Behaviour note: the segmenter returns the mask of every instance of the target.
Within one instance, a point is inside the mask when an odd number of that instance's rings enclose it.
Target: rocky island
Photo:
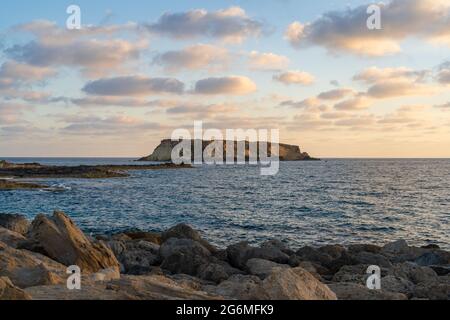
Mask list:
[[[414,247],[401,240],[380,246],[372,244],[309,246],[294,249],[279,239],[268,239],[257,247],[244,242],[231,244],[226,248],[218,248],[209,242],[197,231],[185,224],[180,224],[162,232],[124,232],[119,234],[86,236],[64,212],[56,212],[51,216],[39,214],[32,223],[20,215],[0,214],[0,300],[165,300],[169,299],[214,300],[395,300],[419,299],[448,300],[450,296],[450,253],[434,245]],[[381,269],[381,290],[371,290],[364,285],[369,275],[365,273],[369,265],[378,265]],[[67,266],[78,265],[82,272],[80,290],[68,290],[67,285]]]
[[[153,161],[162,162],[171,161],[171,154],[174,147],[180,143],[180,141],[166,139],[161,141],[160,145],[156,147],[154,151],[151,155],[144,157],[137,161]],[[319,160],[310,156],[307,152],[301,152],[301,151],[299,146],[284,144],[279,144],[279,155],[280,161],[296,161]],[[245,143],[245,156],[248,161],[249,154],[250,144],[247,140]],[[215,141],[202,141],[202,150],[204,151],[207,146]],[[227,141],[220,141],[223,143],[224,159],[227,148]],[[234,154],[237,155],[237,142],[235,141],[230,143],[234,145]],[[268,143],[268,156],[271,156],[272,145],[271,143]],[[194,155],[194,140],[191,140],[192,151],[192,155]]]

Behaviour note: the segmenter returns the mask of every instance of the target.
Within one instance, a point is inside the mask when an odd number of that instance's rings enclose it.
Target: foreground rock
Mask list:
[[[99,235],[96,242],[87,238],[63,212],[55,212],[53,216],[37,215],[30,228],[21,216],[0,217],[0,223],[16,231],[0,227],[0,299],[76,299],[87,300],[194,299],[283,300],[394,300],[417,299],[448,300],[450,296],[449,253],[434,245],[419,248],[410,246],[404,241],[398,241],[382,246],[363,244],[354,244],[347,247],[340,245],[328,245],[320,247],[307,246],[294,250],[281,241],[272,239],[264,242],[259,246],[252,246],[245,242],[230,245],[225,249],[217,248],[204,239],[199,232],[185,224],[175,226],[161,233],[135,231],[112,235]],[[68,265],[78,265],[82,271],[82,289],[70,291],[66,286]],[[367,269],[373,263],[381,268],[381,290],[371,290],[366,287]]]
[[[0,277],[0,300],[32,300],[31,296],[24,291],[14,286],[10,279],[6,277]]]
[[[29,239],[28,243],[24,243],[23,247],[31,250],[40,252],[57,261],[67,266],[76,265],[84,272],[96,272],[100,270],[112,267],[119,268],[119,264],[113,252],[102,241],[91,242],[65,214],[61,212],[55,212],[52,217],[42,215],[38,215],[32,223],[29,233]]]

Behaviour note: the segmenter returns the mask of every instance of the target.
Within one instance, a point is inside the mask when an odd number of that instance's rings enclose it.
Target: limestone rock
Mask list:
[[[204,290],[210,293],[210,294],[222,296],[227,299],[248,300],[266,300],[269,298],[261,288],[262,281],[258,277],[254,276],[246,275],[242,275],[238,274],[232,276],[228,279],[222,282],[217,286],[205,286]]]
[[[286,264],[289,262],[289,256],[281,251],[280,249],[273,247],[258,248],[249,246],[247,242],[242,242],[237,244],[229,246],[227,249],[227,255],[231,265],[240,269],[245,269],[247,261],[253,258],[257,258],[272,261],[277,263]]]
[[[38,215],[33,222],[29,233],[29,237],[36,247],[40,249],[49,257],[65,265],[76,265],[81,268],[83,273],[97,272],[97,271],[111,267],[119,268],[119,263],[111,250],[102,242],[91,242],[73,222],[63,212],[55,212],[52,217],[42,215]]]
[[[272,273],[264,280],[261,287],[270,300],[337,300],[336,295],[324,284],[319,281],[307,271],[300,267],[292,269],[278,268],[273,269]]]
[[[289,268],[289,266],[280,264],[267,260],[255,258],[251,259],[249,259],[246,264],[246,268],[250,274],[257,276],[262,279],[263,279],[270,275],[271,274],[273,269],[276,268]]]
[[[55,262],[52,262],[38,255],[35,255],[25,250],[19,250],[9,247],[3,243],[0,242],[0,276],[7,277],[17,286],[21,288],[25,288],[33,286],[62,283],[66,268],[66,267]]]
[[[410,262],[404,262],[406,263],[397,264],[392,267],[389,271],[389,275],[393,275],[410,281],[415,284],[417,284],[425,282],[429,283],[437,281],[438,276],[434,270],[428,267],[422,267]]]
[[[0,277],[0,300],[31,300],[31,296],[21,289],[14,286],[10,279],[6,277]]]
[[[23,241],[27,239],[21,234],[2,227],[0,227],[0,242],[2,242],[14,248],[18,248],[16,247]]]
[[[369,289],[363,285],[352,283],[332,283],[334,284],[329,284],[329,288],[334,292],[339,300],[407,300],[407,296],[401,293],[395,293],[389,292],[382,290],[373,290]]]
[[[195,230],[191,227],[185,224],[179,224],[162,233],[161,237],[161,241],[164,242],[171,238],[186,239],[197,241],[211,252],[218,251],[215,247],[202,238],[199,232]]]

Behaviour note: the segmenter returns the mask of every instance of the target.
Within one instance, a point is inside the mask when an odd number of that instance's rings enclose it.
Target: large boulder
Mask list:
[[[330,263],[333,261],[333,257],[328,254],[328,253],[315,248],[308,246],[306,246],[301,248],[297,251],[295,255],[299,258],[300,261],[308,261],[317,263],[324,266]]]
[[[419,266],[413,263],[409,262],[405,262],[403,263],[394,265],[389,271],[389,275],[396,276],[410,281],[415,284],[424,283],[429,283],[434,282],[438,280],[438,276],[434,270],[428,267]]]
[[[423,299],[438,300],[450,300],[450,282],[448,278],[442,281],[438,280],[431,282],[423,282],[415,286],[413,294],[415,298]]]
[[[89,273],[112,267],[119,268],[119,263],[111,250],[101,241],[95,242],[91,242],[73,222],[71,219],[61,212],[55,212],[52,217],[42,215],[38,215],[33,222],[29,232],[30,243],[24,247],[38,251],[67,266],[76,265],[81,269],[83,273]]]
[[[115,254],[121,265],[122,272],[126,274],[142,275],[150,272],[154,266],[160,263],[159,250],[160,246],[154,243],[140,240],[134,241],[110,241],[108,244]]]
[[[400,293],[395,293],[382,290],[373,290],[369,289],[363,285],[352,283],[334,283],[328,285],[330,289],[334,292],[339,300],[407,300],[407,295]]]
[[[10,280],[9,278],[5,277],[0,277],[0,300],[31,300],[31,296],[21,289],[16,287]]]
[[[432,250],[434,251],[427,252],[422,255],[415,260],[414,262],[419,265],[422,266],[443,265],[449,265],[450,263],[450,252],[448,252],[441,250]]]
[[[256,247],[252,247],[246,242],[242,242],[237,244],[229,246],[227,249],[227,256],[229,261],[231,265],[237,268],[244,270],[246,266],[247,261],[253,258],[257,258],[272,261],[277,263],[286,264],[289,262],[289,256],[280,250],[280,249],[273,246],[261,248]]]
[[[175,226],[162,233],[161,238],[161,242],[164,242],[171,238],[185,239],[189,239],[200,243],[211,252],[215,252],[217,249],[212,245],[202,238],[199,232],[195,230],[187,224],[179,224]]]
[[[29,252],[25,250],[18,250],[10,247],[0,242],[0,276],[7,277],[17,286],[21,288],[24,288],[41,285],[50,285],[62,283],[66,271],[66,267],[40,255]]]
[[[273,269],[272,273],[262,283],[261,287],[270,300],[337,300],[336,295],[324,284],[319,281],[307,271],[300,267],[291,269],[279,268]]]
[[[197,272],[197,276],[202,279],[207,281],[211,281],[217,283],[227,280],[231,276],[237,274],[243,274],[242,271],[232,267],[227,263],[214,258],[212,258],[211,261],[199,266]]]
[[[25,235],[28,231],[30,224],[30,223],[23,215],[13,214],[0,214],[0,226],[12,231]]]
[[[415,285],[410,281],[409,280],[394,276],[390,275],[387,276],[382,278],[381,281],[381,285],[382,289],[391,292],[401,293],[406,295],[408,298],[412,297],[413,293],[414,293]]]
[[[185,238],[171,238],[165,241],[164,241],[159,250],[162,261],[161,268],[169,271],[173,273],[182,273],[190,275],[197,275],[199,271],[200,266],[208,264],[211,259],[211,252],[201,244],[199,242]]]
[[[22,242],[27,239],[21,234],[2,227],[0,227],[0,242],[2,242],[10,246],[15,248]]]
[[[359,264],[376,265],[383,268],[388,268],[392,267],[392,263],[383,255],[375,253],[367,252],[359,252],[352,256],[357,262]]]
[[[278,249],[289,256],[295,253],[295,252],[288,247],[286,243],[281,241],[277,239],[272,239],[264,242],[259,246],[262,248],[276,248]]]
[[[232,276],[228,279],[215,286],[208,285],[203,288],[208,293],[225,297],[226,299],[247,300],[267,300],[268,297],[263,290],[261,290],[262,281],[258,277],[249,275],[244,275],[238,274]]]

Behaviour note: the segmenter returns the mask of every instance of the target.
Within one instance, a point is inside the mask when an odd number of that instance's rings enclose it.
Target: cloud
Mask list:
[[[63,98],[62,101],[69,102],[81,107],[88,107],[103,106],[110,107],[108,106],[129,107],[167,107],[175,105],[177,102],[169,100],[148,100],[144,98],[130,97],[106,96],[86,96],[88,97],[76,98]]]
[[[41,67],[20,63],[13,61],[6,61],[0,68],[0,78],[2,82],[7,83],[28,83],[43,80],[51,76],[55,75],[55,71],[53,69],[45,67]]]
[[[124,77],[108,78],[92,81],[87,83],[82,90],[86,93],[91,95],[110,96],[146,96],[154,94],[161,94],[165,93],[180,94],[184,93],[184,84],[179,80],[172,78],[151,78],[140,76],[126,76]]]
[[[209,78],[197,81],[195,88],[195,93],[199,94],[214,95],[224,94],[235,95],[244,95],[252,93],[256,91],[257,87],[255,83],[250,79],[246,77],[242,76],[231,76],[227,77],[223,77]]]
[[[273,79],[286,85],[295,84],[306,85],[310,85],[314,83],[315,79],[312,75],[306,72],[298,71],[289,71],[274,76]]]
[[[148,46],[147,41],[143,40],[129,41],[112,37],[116,34],[129,29],[127,25],[100,27],[87,26],[75,32],[61,28],[52,22],[44,21],[35,21],[28,24],[16,26],[14,30],[22,32],[31,32],[36,38],[24,44],[17,44],[4,50],[8,57],[19,62],[38,67],[79,67],[84,75],[92,77],[123,69],[127,62],[135,61],[140,57],[140,52]]]
[[[438,105],[435,105],[434,107],[439,109],[446,110],[450,111],[450,102],[447,103]]]
[[[287,67],[289,63],[289,59],[285,56],[279,55],[272,53],[261,53],[257,51],[251,51],[248,58],[249,60],[249,65],[251,69],[256,70],[261,70],[274,71],[283,69]]]
[[[154,63],[163,66],[167,72],[176,72],[184,69],[191,70],[197,70],[207,68],[211,70],[220,70],[224,68],[224,66],[228,64],[230,58],[229,55],[228,50],[217,46],[204,44],[197,44],[178,51],[169,51],[159,55],[154,58]]]
[[[413,70],[405,67],[389,68],[385,68],[369,67],[353,77],[354,81],[359,81],[371,86],[367,90],[366,96],[379,99],[391,98],[405,96],[410,96],[429,95],[437,92],[438,87],[427,82],[432,72],[428,70]]]
[[[12,103],[0,102],[0,126],[7,125],[11,125],[23,122],[22,116],[22,112],[28,108],[24,104]]]
[[[227,9],[210,12],[203,9],[198,9],[177,13],[166,13],[160,17],[156,23],[144,25],[145,28],[152,33],[171,37],[179,39],[187,39],[197,37],[205,37],[216,38],[228,41],[236,42],[240,42],[248,37],[261,35],[263,24],[262,23],[248,17],[244,10],[239,7],[231,7]]]
[[[197,119],[201,119],[212,118],[219,115],[229,114],[235,112],[239,111],[239,109],[236,105],[226,104],[227,103],[219,104],[213,104],[207,105],[185,102],[186,103],[181,103],[166,110],[169,115],[180,116],[185,117],[188,115],[193,117]]]
[[[317,97],[322,100],[340,100],[350,95],[355,95],[356,93],[353,89],[345,88],[340,88],[342,89],[337,89],[324,92],[320,93]]]
[[[348,111],[352,111],[363,110],[369,108],[371,105],[371,100],[365,97],[356,97],[358,98],[349,99],[339,103],[335,104],[334,108],[338,110]]]
[[[450,44],[450,3],[446,0],[392,0],[386,4],[380,3],[382,30],[369,30],[366,25],[368,17],[367,10],[369,4],[342,11],[335,11],[327,12],[313,22],[303,24],[297,21],[290,24],[286,32],[286,37],[291,44],[297,48],[312,46],[321,46],[327,48],[331,53],[343,52],[367,56],[381,56],[401,52],[401,42],[410,37],[415,37],[438,43]]]
[[[318,99],[314,97],[310,98],[309,98],[299,101],[287,100],[280,103],[280,106],[286,106],[301,109],[307,109],[311,110],[316,109],[326,109],[326,106]]]

